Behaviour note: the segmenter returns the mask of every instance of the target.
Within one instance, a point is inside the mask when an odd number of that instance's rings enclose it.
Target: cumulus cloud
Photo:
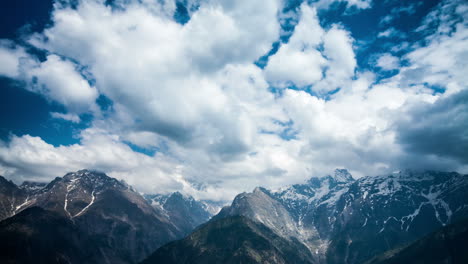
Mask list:
[[[327,61],[317,49],[318,45],[324,41],[322,39],[325,32],[321,27],[319,23],[316,10],[305,3],[301,5],[301,19],[288,43],[282,45],[276,54],[270,57],[268,64],[265,69],[265,73],[268,80],[277,86],[284,87],[289,84],[293,84],[302,87],[312,84],[322,79],[323,76],[322,69]]]
[[[398,68],[399,66],[399,61],[398,57],[396,57],[388,53],[384,53],[386,54],[382,54],[378,59],[376,65],[384,70],[393,70]]]
[[[189,186],[178,172],[177,166],[169,159],[157,156],[152,157],[132,151],[130,147],[119,140],[119,136],[94,129],[87,129],[81,133],[81,143],[68,146],[55,147],[45,142],[40,138],[27,135],[21,137],[13,136],[9,142],[1,142],[0,149],[0,158],[2,162],[1,172],[8,175],[12,173],[16,176],[16,180],[22,180],[31,179],[39,181],[51,180],[55,177],[62,176],[67,172],[84,168],[97,169],[135,185],[140,191],[152,192],[155,188],[159,191],[168,191],[182,190],[185,186]]]
[[[76,65],[75,65],[69,61],[64,60],[55,55],[49,55],[45,61],[32,68],[28,69],[26,74],[31,78],[31,84],[29,87],[32,91],[43,95],[50,100],[58,102],[65,106],[70,110],[74,112],[80,113],[89,111],[95,107],[95,101],[98,97],[98,93],[95,87],[90,86],[87,80],[76,71]]]
[[[312,90],[319,92],[325,92],[334,90],[342,87],[353,77],[356,64],[354,52],[352,46],[352,39],[348,32],[335,25],[330,30],[326,31],[320,26],[317,15],[316,9],[305,3],[301,5],[301,18],[295,30],[288,43],[281,46],[276,54],[271,57],[265,69],[266,79],[274,85],[283,88],[289,85],[294,85],[301,87],[312,86]]]
[[[250,63],[268,51],[273,41],[277,39],[279,32],[279,25],[276,18],[279,6],[277,1],[254,2],[248,1],[221,1],[211,5],[201,5],[184,26],[163,15],[159,16],[139,5],[130,5],[123,11],[117,11],[96,1],[84,1],[77,9],[66,8],[55,10],[54,15],[54,25],[43,33],[33,36],[30,41],[34,45],[73,59],[88,67],[100,92],[116,103],[116,108],[130,116],[138,116],[138,125],[131,121],[128,126],[138,126],[141,131],[148,131],[161,134],[188,146],[206,145],[224,153],[236,153],[245,151],[251,139],[249,128],[254,121],[245,113],[246,107],[228,96],[214,76],[221,74],[229,65]]]
[[[18,181],[26,179],[48,180],[72,170],[87,168],[102,170],[117,178],[125,180],[145,192],[184,191],[202,199],[228,200],[238,193],[259,186],[276,187],[299,182],[314,175],[323,175],[338,167],[347,167],[356,176],[382,173],[402,167],[431,165],[439,169],[468,170],[465,152],[466,94],[466,26],[460,19],[443,22],[444,14],[433,14],[430,24],[435,18],[444,29],[450,23],[452,31],[441,29],[415,45],[408,46],[410,52],[401,56],[402,66],[399,74],[383,80],[358,67],[351,34],[341,25],[322,26],[314,4],[301,4],[299,22],[288,42],[282,44],[263,70],[253,63],[269,52],[272,46],[281,37],[279,22],[282,6],[280,1],[201,1],[198,7],[190,10],[190,19],[181,25],[172,19],[175,9],[172,1],[117,1],[115,6],[109,6],[98,0],[82,0],[76,8],[58,4],[52,14],[53,25],[28,37],[28,43],[48,54],[43,62],[11,43],[1,45],[0,55],[7,63],[0,66],[0,75],[25,81],[29,89],[65,106],[65,113],[51,113],[52,117],[78,122],[80,113],[91,112],[95,118],[89,128],[77,132],[81,143],[67,146],[53,146],[39,138],[28,135],[14,136],[0,144],[0,173]],[[377,66],[387,70],[398,68],[401,60],[389,54],[378,54]],[[113,101],[109,111],[102,115],[97,111],[96,100],[101,94]],[[447,147],[424,142],[450,135]],[[348,6],[367,8],[370,1],[348,1]],[[138,148],[154,151],[154,156],[137,152]],[[440,126],[434,125],[433,135],[428,132],[434,122],[440,122]],[[445,118],[454,121],[446,126],[441,122]]]
[[[20,68],[21,58],[28,56],[22,47],[18,47],[13,43],[9,41],[5,40],[0,40],[0,61],[2,62],[0,65],[0,76],[3,76],[11,78],[17,78],[20,74]]]
[[[95,87],[90,86],[89,82],[83,77],[77,69],[78,66],[71,62],[63,59],[55,55],[48,55],[45,61],[41,62],[26,52],[24,48],[20,47],[16,47],[10,42],[0,42],[0,58],[2,61],[0,68],[0,75],[20,80],[26,83],[26,89],[42,95],[51,101],[57,102],[63,105],[73,112],[78,113],[97,111],[97,107],[94,103],[98,96],[98,92]]]

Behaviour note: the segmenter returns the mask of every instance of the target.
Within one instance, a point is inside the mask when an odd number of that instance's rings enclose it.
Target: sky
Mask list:
[[[150,193],[184,192],[200,199],[225,201],[244,191],[250,191],[256,186],[273,188],[302,182],[311,177],[329,174],[336,168],[346,168],[356,177],[385,174],[401,169],[457,171],[468,174],[468,5],[467,1],[325,0],[237,0],[20,0],[3,3],[0,12],[0,174],[20,184],[23,180],[49,181],[68,172],[85,168],[99,170],[133,185],[141,192]]]

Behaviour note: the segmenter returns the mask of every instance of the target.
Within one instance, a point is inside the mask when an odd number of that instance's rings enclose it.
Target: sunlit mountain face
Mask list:
[[[1,4],[0,21],[0,234],[2,263],[300,263],[394,263],[405,262],[468,263],[459,246],[466,238],[468,151],[468,2],[460,0],[401,1],[345,0],[48,0],[44,1],[20,0]],[[433,246],[440,254],[423,254]]]

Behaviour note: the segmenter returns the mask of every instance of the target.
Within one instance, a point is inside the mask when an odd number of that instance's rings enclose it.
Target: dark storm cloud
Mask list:
[[[468,91],[462,91],[445,98],[441,99],[432,104],[429,103],[419,104],[410,108],[409,115],[397,123],[397,141],[404,146],[407,151],[416,154],[422,154],[435,155],[444,158],[452,158],[464,163],[468,163]]]

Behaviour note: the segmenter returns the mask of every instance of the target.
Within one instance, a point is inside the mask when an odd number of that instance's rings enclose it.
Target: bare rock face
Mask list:
[[[18,187],[12,182],[7,180],[0,175],[0,220],[2,220],[12,216],[16,214],[22,206],[22,204],[26,201],[27,193],[23,190]]]
[[[248,217],[250,219],[260,222],[279,234],[286,238],[293,237],[300,237],[300,233],[293,218],[286,208],[278,201],[269,196],[266,189],[261,188],[257,188],[251,193],[242,193],[235,198],[231,206],[223,208],[219,214],[214,218],[217,219],[224,218],[228,216],[233,216],[240,215]]]
[[[145,195],[145,197],[151,204],[155,208],[163,211],[166,216],[181,229],[184,234],[188,234],[198,226],[208,221],[213,215],[213,213],[210,209],[217,205],[216,204],[195,200],[193,197],[177,192],[165,195]]]
[[[310,264],[314,263],[310,254],[303,244],[296,241],[291,241],[279,236],[274,232],[263,224],[243,216],[227,216],[229,217],[213,220],[202,226],[184,239],[170,243],[160,248],[142,263],[145,264],[155,264],[159,263],[172,264],[177,264],[181,263],[188,264],[222,263],[231,264],[243,263],[246,264],[266,263],[285,264]]]

